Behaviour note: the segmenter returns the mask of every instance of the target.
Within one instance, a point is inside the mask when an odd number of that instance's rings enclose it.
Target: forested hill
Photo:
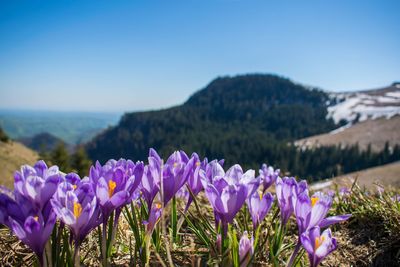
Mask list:
[[[87,144],[87,151],[92,159],[97,159],[103,162],[110,158],[128,157],[135,159],[146,159],[149,147],[153,147],[165,155],[176,149],[183,149],[188,152],[195,151],[210,158],[225,158],[228,164],[238,162],[255,168],[262,162],[276,161],[272,153],[276,153],[277,147],[299,138],[329,131],[335,128],[333,121],[326,120],[328,95],[320,90],[307,88],[279,76],[255,74],[232,77],[223,77],[215,79],[205,88],[195,93],[182,105],[163,110],[146,112],[138,112],[125,114],[117,126],[107,129]]]

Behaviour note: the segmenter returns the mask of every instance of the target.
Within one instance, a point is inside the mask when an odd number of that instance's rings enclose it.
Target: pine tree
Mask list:
[[[51,153],[50,155],[51,161],[54,165],[58,165],[58,166],[62,172],[66,173],[70,171],[71,170],[70,163],[70,158],[67,150],[64,143],[60,142]]]
[[[76,151],[72,154],[71,159],[71,165],[72,169],[76,172],[82,177],[87,176],[89,171],[89,169],[92,163],[83,147],[81,146],[76,149]]]

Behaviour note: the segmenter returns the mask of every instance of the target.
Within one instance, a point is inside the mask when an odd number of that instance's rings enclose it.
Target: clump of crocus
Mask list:
[[[49,168],[43,161],[39,161],[32,167],[27,165],[21,166],[21,172],[16,172],[14,176],[15,179],[13,192],[2,187],[0,194],[0,223],[9,227],[18,238],[35,252],[42,266],[46,264],[45,247],[56,221],[56,216],[50,203],[50,199],[56,190],[58,185],[64,178],[56,166]]]
[[[119,159],[121,160],[110,160],[102,167],[97,161],[95,165],[91,167],[89,179],[96,193],[97,201],[101,209],[103,224],[102,239],[102,249],[103,265],[106,266],[108,256],[111,252],[111,248],[115,238],[115,234],[117,230],[119,217],[124,206],[133,200],[132,197],[139,195],[134,193],[140,184],[143,176],[144,166],[142,162],[133,163],[131,160]],[[114,217],[112,222],[110,222],[111,240],[107,240],[107,229],[109,217],[115,211]]]
[[[264,194],[261,192],[255,191],[246,201],[249,211],[250,214],[252,218],[253,226],[254,231],[257,227],[264,219],[268,213],[271,208],[274,198],[271,193],[268,193]]]
[[[245,231],[242,236],[239,242],[239,255],[240,267],[244,267],[248,266],[251,260],[252,256],[254,252],[254,239],[252,236],[250,240],[248,237],[248,233]]]
[[[259,179],[254,178],[254,171],[251,170],[244,173],[239,165],[233,165],[226,173],[218,172],[220,174],[224,174],[224,176],[220,176],[212,177],[212,183],[206,178],[202,180],[206,195],[213,208],[215,217],[216,225],[218,226],[220,221],[221,222],[224,235],[227,230],[227,225],[232,222],[237,213],[243,205],[245,201],[257,188],[259,184]]]
[[[279,169],[275,169],[271,166],[268,166],[265,164],[264,163],[259,171],[259,176],[263,185],[263,191],[265,192],[276,180],[279,176],[280,175],[280,171]]]
[[[32,167],[28,165],[23,165],[20,172],[16,171],[14,175],[14,187],[17,198],[20,195],[24,197],[29,201],[31,201],[36,210],[43,209],[48,203],[50,199],[56,191],[58,185],[64,178],[57,166],[53,166],[49,168],[43,160],[39,161]]]
[[[142,180],[144,166],[142,162],[134,163],[130,160],[120,159],[120,161],[110,160],[102,167],[97,161],[96,165],[91,167],[89,179],[95,187],[95,191],[104,217],[108,217],[114,210],[119,209],[128,203],[132,200],[132,196]]]
[[[320,231],[320,227],[316,226],[307,231],[300,236],[301,242],[306,251],[307,251],[311,267],[317,267],[324,258],[337,248],[336,239],[332,237],[331,229],[326,229],[321,235]]]
[[[280,210],[280,214],[282,225],[286,225],[287,222],[292,214],[293,214],[296,203],[297,195],[303,192],[308,190],[307,188],[307,184],[304,182],[297,183],[294,177],[284,177],[282,178],[278,177],[276,181],[276,194]]]
[[[70,174],[66,176],[66,181],[60,184],[56,193],[51,201],[53,207],[55,212],[62,222],[70,228],[75,245],[74,261],[76,266],[80,266],[79,247],[82,242],[89,233],[92,230],[101,223],[100,215],[100,211],[97,205],[97,201],[95,193],[91,184],[88,181],[82,182],[74,178],[80,178],[75,174]],[[70,183],[67,181],[75,182],[75,184]]]

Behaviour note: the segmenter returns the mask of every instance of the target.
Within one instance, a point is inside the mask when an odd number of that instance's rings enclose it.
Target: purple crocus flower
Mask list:
[[[250,214],[252,218],[253,225],[253,229],[256,229],[257,227],[262,221],[266,216],[270,209],[272,205],[274,198],[271,193],[262,194],[261,192],[255,191],[246,201]]]
[[[202,180],[208,179],[211,183],[213,177],[220,175],[224,176],[224,172],[222,166],[225,160],[219,160],[221,161],[214,160],[209,163],[207,157],[201,162],[199,156],[195,153],[193,153],[191,158],[194,158],[193,170],[189,176],[187,183],[188,186],[192,192],[195,197],[197,195],[204,189]],[[188,200],[185,210],[187,210],[193,200],[192,196],[190,193]],[[207,172],[209,177],[207,179]]]
[[[168,159],[166,163],[162,168],[163,174],[163,179],[162,183],[163,189],[162,195],[163,197],[164,206],[169,202],[178,191],[186,182],[192,170],[194,163],[194,158],[189,159],[185,152],[181,151],[175,151]]]
[[[195,153],[193,153],[191,158],[194,159],[193,169],[189,175],[187,182],[187,184],[191,191],[195,197],[202,189],[203,191],[203,186],[201,181],[201,177],[205,178],[205,171],[208,164],[208,161],[206,157],[202,162],[201,162],[198,155]],[[187,210],[193,200],[192,196],[189,193],[187,204],[185,210]]]
[[[300,183],[297,183],[294,177],[284,177],[282,178],[278,177],[276,181],[276,193],[279,206],[280,210],[281,221],[283,225],[285,225],[294,211],[296,203],[297,195],[303,192],[308,191],[306,182],[301,181]]]
[[[392,201],[396,202],[400,202],[400,194],[396,194],[395,196],[391,197]]]
[[[137,162],[136,164],[129,160],[121,159],[119,161],[109,160],[103,167],[96,161],[96,165],[91,167],[90,174],[90,180],[94,187],[98,201],[105,219],[109,216],[113,210],[121,208],[132,200],[132,197],[136,189],[139,185],[142,179],[144,167],[143,162]]]
[[[235,216],[240,209],[243,205],[246,199],[248,194],[248,190],[247,186],[243,184],[233,185],[225,184],[223,187],[222,183],[217,184],[219,185],[207,184],[205,191],[205,193],[213,208],[217,226],[221,220],[225,232],[227,230],[226,227],[228,223],[232,223]]]
[[[162,214],[162,205],[158,202],[154,204],[150,210],[148,220],[143,222],[146,226],[146,231],[148,235],[151,235],[154,229]]]
[[[219,163],[215,162],[211,163],[211,167],[208,171],[217,176],[211,177],[202,177],[201,180],[205,189],[205,193],[211,204],[214,210],[216,225],[221,221],[225,231],[226,229],[226,225],[232,222],[235,216],[249,196],[256,191],[259,185],[259,179],[254,177],[254,170],[249,170],[245,174],[239,165],[234,165],[225,173]]]
[[[254,252],[254,240],[252,236],[250,240],[248,237],[248,233],[245,231],[242,236],[239,242],[239,255],[240,267],[245,267],[249,264],[251,259]]]
[[[101,223],[100,214],[100,210],[98,209],[96,196],[91,184],[87,182],[78,182],[77,185],[72,184],[67,181],[59,185],[57,192],[51,202],[54,210],[60,220],[70,227],[72,233],[75,241],[79,244],[83,241],[87,234]]]
[[[339,196],[343,198],[347,198],[350,195],[351,191],[348,187],[343,187],[341,188],[340,188],[339,192]]]
[[[49,202],[43,204],[37,205],[37,202],[32,202],[30,198],[27,198],[18,191],[11,192],[10,190],[2,188],[0,194],[0,223],[5,225],[11,229],[16,236],[34,252],[35,252],[42,266],[44,263],[44,249],[55,224],[56,220],[56,216]],[[53,187],[46,184],[41,190],[46,190],[46,186]],[[37,209],[39,205],[41,208]]]
[[[308,231],[302,234],[300,238],[302,244],[306,251],[307,251],[311,267],[317,267],[324,258],[337,248],[336,239],[332,237],[331,229],[327,229],[320,235],[320,229],[317,225]]]
[[[332,198],[319,192],[316,193],[310,198],[305,191],[298,196],[295,211],[296,218],[299,230],[299,235],[303,233],[314,226],[318,226],[322,228],[326,227],[332,224],[338,223],[346,220],[351,217],[351,214],[342,215],[325,218],[332,204]]]
[[[57,166],[52,166],[49,169],[44,161],[40,160],[32,167],[28,165],[24,165],[21,167],[21,171],[16,171],[14,175],[14,187],[16,194],[17,199],[20,195],[32,202],[32,203],[36,210],[41,210],[48,203],[50,199],[56,191],[58,185],[64,178],[62,174],[59,170]]]
[[[273,170],[275,169],[271,166],[268,166],[265,164],[264,163],[259,171],[259,176],[261,179],[263,186],[263,191],[265,192],[276,180],[279,176],[280,175],[280,171],[279,169]]]
[[[160,181],[161,177],[162,161],[160,157],[154,149],[150,148],[148,160],[149,164],[144,168],[144,174],[142,180],[141,189],[142,195],[146,202],[148,207],[151,207],[154,199],[160,189]]]
[[[248,193],[247,197],[248,197],[256,191],[259,186],[260,182],[260,178],[255,178],[255,171],[253,170],[249,170],[244,173],[240,165],[237,164],[229,168],[224,177],[224,180],[228,182],[227,183],[232,185],[233,184],[237,185],[240,184],[246,185],[247,189],[248,189]]]

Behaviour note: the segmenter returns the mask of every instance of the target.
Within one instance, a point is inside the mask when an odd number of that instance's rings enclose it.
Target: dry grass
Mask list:
[[[10,141],[6,143],[0,141],[0,184],[8,187],[13,189],[13,182],[14,180],[13,175],[15,170],[19,170],[21,165],[28,164],[33,165],[39,158],[38,154],[32,150],[26,147],[20,143],[14,141]]]
[[[308,137],[294,142],[298,146],[304,146],[309,148],[321,146],[329,146],[336,145],[349,146],[358,144],[361,150],[365,150],[370,143],[372,151],[382,151],[386,142],[389,142],[390,147],[400,143],[400,116],[396,116],[389,119],[383,118],[361,122],[354,125],[340,132],[334,133],[329,133]]]

